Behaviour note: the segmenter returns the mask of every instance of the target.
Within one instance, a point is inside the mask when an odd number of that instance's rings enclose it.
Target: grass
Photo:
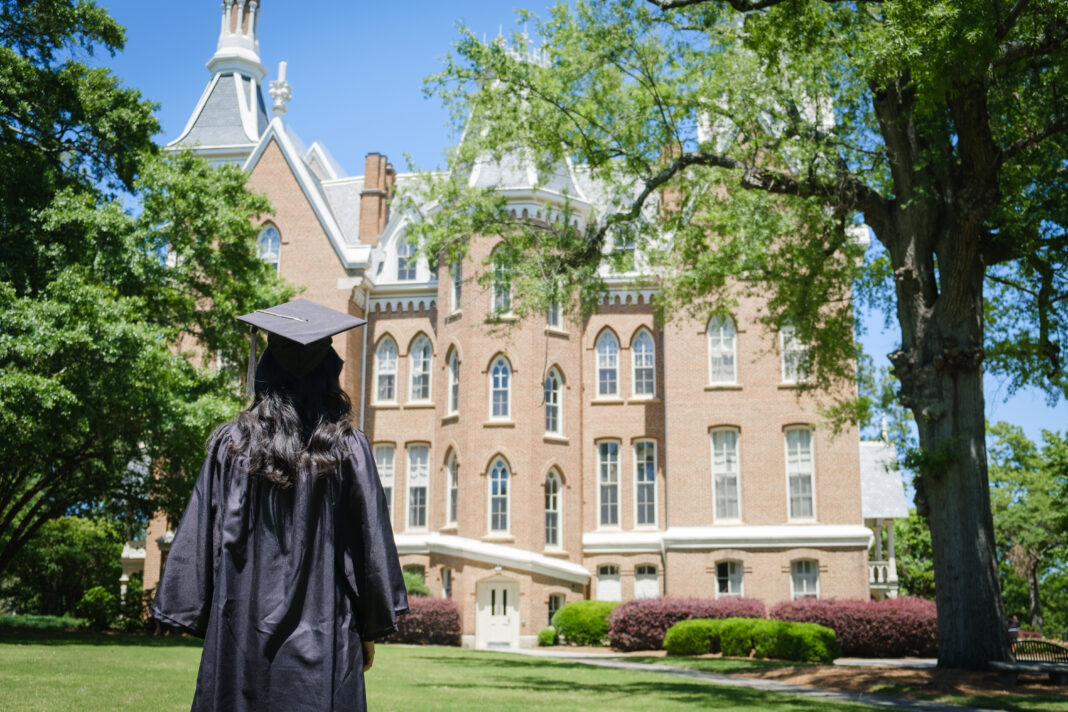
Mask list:
[[[807,665],[801,663],[756,659],[734,658],[706,658],[679,656],[629,656],[621,659],[628,661],[668,666],[721,674],[727,674],[762,669],[782,667],[795,667]]]
[[[586,708],[625,712],[655,710],[669,712],[718,708],[749,712],[772,709],[781,712],[859,712],[873,707],[846,705],[738,688],[721,687],[659,674],[589,667],[565,661],[437,647],[379,646],[374,669],[366,676],[370,707],[378,712],[469,712],[473,709],[531,712],[542,710],[557,712]],[[81,712],[186,711],[190,707],[201,650],[197,642],[184,638],[151,638],[121,635],[61,635],[38,633],[0,634],[0,710],[31,712],[74,710]]]

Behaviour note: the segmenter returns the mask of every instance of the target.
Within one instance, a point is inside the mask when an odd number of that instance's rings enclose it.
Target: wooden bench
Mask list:
[[[1018,662],[989,662],[989,667],[997,673],[1000,682],[1010,686],[1016,685],[1019,674],[1042,675],[1048,674],[1051,681],[1055,684],[1061,686],[1068,686],[1068,663],[1036,662],[1016,661]]]

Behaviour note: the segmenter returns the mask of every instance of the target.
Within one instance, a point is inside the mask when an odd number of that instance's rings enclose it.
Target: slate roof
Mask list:
[[[269,122],[261,90],[250,78],[234,73],[219,74],[216,81],[211,82],[206,90],[208,96],[202,99],[198,109],[181,137],[170,145],[178,147],[202,147],[227,146],[256,143],[267,127]],[[250,92],[254,93],[254,105],[247,103]]]
[[[860,441],[859,446],[863,519],[879,519],[906,518],[909,514],[901,475],[897,467],[898,463],[896,450],[893,446],[882,441]]]

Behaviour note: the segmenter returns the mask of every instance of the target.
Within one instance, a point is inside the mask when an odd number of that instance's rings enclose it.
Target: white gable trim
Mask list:
[[[873,535],[870,529],[861,525],[801,525],[693,527],[673,527],[661,532],[590,532],[583,535],[583,554],[659,552],[663,549],[674,550],[804,548],[819,548],[826,547],[867,549],[870,545]]]
[[[334,250],[343,267],[350,269],[366,267],[370,257],[371,245],[348,245],[344,239],[342,231],[310,172],[288,135],[280,118],[275,116],[244,164],[243,169],[250,174],[259,161],[272,139],[276,141],[303,193],[329,239]]]
[[[489,543],[469,538],[432,532],[425,534],[396,534],[395,538],[398,554],[441,554],[543,575],[573,583],[586,584],[590,579],[590,574],[585,568],[578,564],[553,558],[532,552],[504,545]]]

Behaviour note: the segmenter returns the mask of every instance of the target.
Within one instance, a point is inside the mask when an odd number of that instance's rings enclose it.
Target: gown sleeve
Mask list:
[[[229,440],[225,426],[217,432],[209,444],[207,456],[170,548],[163,573],[150,610],[153,617],[170,626],[180,628],[202,639],[206,632],[213,592],[219,540],[216,498],[220,493],[213,491],[219,487],[222,472],[230,463]]]
[[[346,464],[350,469],[351,484],[349,504],[350,529],[353,533],[351,554],[357,593],[357,610],[361,639],[369,641],[378,640],[397,629],[397,616],[408,612],[409,607],[401,569],[396,548],[386,499],[366,437],[362,432],[354,431],[355,443]]]

